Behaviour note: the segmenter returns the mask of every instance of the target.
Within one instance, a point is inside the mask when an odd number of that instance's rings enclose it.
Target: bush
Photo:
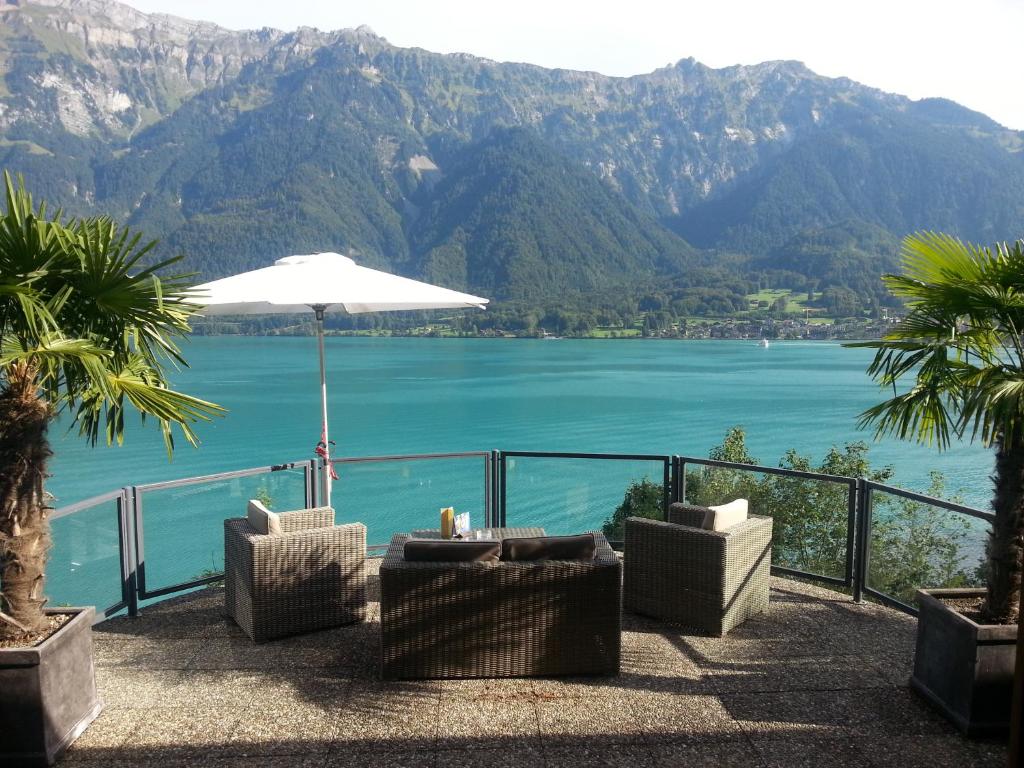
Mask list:
[[[621,541],[624,537],[624,522],[627,517],[641,517],[651,519],[664,519],[663,501],[664,497],[664,486],[645,477],[639,481],[632,483],[627,489],[623,501],[614,511],[611,517],[605,521],[602,527],[603,534],[610,540]]]
[[[721,504],[737,498],[748,498],[751,514],[769,515],[774,518],[773,543],[773,564],[817,574],[840,577],[844,576],[849,518],[849,486],[842,483],[759,473],[755,471],[715,467],[703,467],[686,472],[687,502],[699,505]],[[933,506],[876,491],[874,495],[870,583],[873,588],[909,603],[916,588],[965,586],[980,580],[979,569],[968,566],[972,557],[965,543],[971,523],[962,516]],[[780,467],[802,471],[887,482],[893,475],[892,467],[871,468],[867,444],[856,442],[831,449],[819,465],[790,449],[779,462]],[[622,540],[624,520],[630,516],[662,519],[663,486],[645,478],[629,486],[623,500],[603,526],[607,538]],[[722,444],[709,451],[710,459],[754,466],[758,461],[747,452],[744,429],[736,426],[728,431]],[[933,472],[928,495],[943,499],[946,485],[941,473]]]

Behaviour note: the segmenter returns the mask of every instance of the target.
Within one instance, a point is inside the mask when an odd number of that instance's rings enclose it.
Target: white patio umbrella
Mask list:
[[[471,307],[484,308],[489,300],[360,266],[349,257],[330,252],[305,255],[295,255],[279,259],[271,266],[239,274],[196,286],[190,300],[205,305],[204,315],[295,313],[312,309],[316,316],[320,369],[325,504],[330,504],[331,476],[324,349],[324,313],[334,308],[341,309],[351,314],[381,311]]]

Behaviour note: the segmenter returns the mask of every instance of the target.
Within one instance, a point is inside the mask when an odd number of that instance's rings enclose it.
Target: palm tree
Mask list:
[[[1024,241],[981,248],[943,234],[921,233],[905,238],[902,249],[902,274],[883,277],[891,292],[907,301],[908,315],[880,340],[850,345],[877,349],[867,372],[885,388],[892,388],[894,396],[862,413],[861,426],[875,425],[877,436],[888,434],[946,448],[954,437],[976,439],[996,450],[993,505],[995,519],[987,547],[987,597],[981,612],[990,623],[1010,624],[1018,622],[1024,537],[1024,300]],[[913,381],[906,392],[897,393],[897,384],[905,375]]]
[[[189,330],[188,318],[198,307],[181,301],[189,283],[186,275],[158,276],[175,258],[145,268],[140,260],[152,249],[105,217],[63,223],[59,213],[47,220],[45,203],[35,207],[20,178],[16,187],[5,172],[7,212],[0,218],[0,638],[17,638],[40,629],[46,623],[44,585],[50,539],[44,483],[50,450],[46,431],[58,413],[65,412],[84,437],[95,444],[102,428],[107,443],[123,441],[125,411],[131,408],[158,421],[170,456],[174,443],[172,428],[176,424],[191,444],[197,441],[190,425],[220,412],[220,407],[169,389],[165,368],[185,363],[174,341]]]

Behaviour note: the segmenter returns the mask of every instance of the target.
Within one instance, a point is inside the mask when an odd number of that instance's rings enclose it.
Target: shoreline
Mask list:
[[[554,341],[608,341],[613,342],[632,341],[655,342],[742,342],[759,343],[763,337],[691,337],[630,335],[624,336],[537,336],[505,334],[486,335],[482,334],[468,335],[440,334],[374,333],[325,331],[325,338],[355,338],[388,339],[392,338],[437,340],[441,341],[458,340]],[[291,334],[271,333],[249,334],[213,333],[189,333],[188,338],[315,338],[315,334]],[[872,341],[880,339],[879,336],[839,336],[828,338],[766,338],[771,344],[793,342],[803,342],[826,343]]]

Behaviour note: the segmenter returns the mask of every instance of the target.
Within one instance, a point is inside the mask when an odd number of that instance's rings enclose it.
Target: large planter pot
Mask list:
[[[1005,734],[1009,728],[1018,626],[1014,625],[980,625],[951,609],[942,600],[982,597],[986,592],[976,589],[936,589],[917,591],[919,614],[915,659],[911,685],[968,735]]]
[[[97,696],[92,649],[92,627],[94,608],[48,609],[51,614],[72,614],[73,618],[42,643],[32,648],[0,649],[0,761],[3,767],[52,765],[102,710],[102,704]]]

